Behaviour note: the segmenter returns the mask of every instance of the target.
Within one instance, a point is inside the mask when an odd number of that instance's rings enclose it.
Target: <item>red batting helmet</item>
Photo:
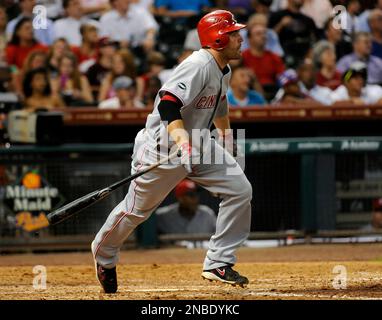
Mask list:
[[[197,188],[196,184],[193,181],[186,179],[182,181],[176,186],[175,191],[176,198],[178,198],[188,193],[189,192],[196,192]]]
[[[203,16],[197,25],[197,29],[202,48],[207,47],[212,48],[218,50],[224,49],[228,44],[229,40],[228,33],[239,30],[246,27],[246,25],[238,23],[236,21],[233,14],[231,12],[224,10],[217,10]]]

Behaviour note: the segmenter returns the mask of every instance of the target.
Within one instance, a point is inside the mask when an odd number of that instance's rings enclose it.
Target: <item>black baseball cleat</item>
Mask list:
[[[103,289],[105,293],[116,293],[118,287],[117,282],[117,278],[116,267],[109,269],[107,269],[101,266],[97,263],[96,264],[96,272],[97,278]]]
[[[227,283],[232,285],[235,286],[237,285],[242,287],[246,286],[249,282],[248,278],[241,276],[238,272],[233,270],[231,266],[224,266],[226,267],[222,267],[210,270],[203,270],[202,274],[202,278],[212,281],[218,281],[223,283]]]

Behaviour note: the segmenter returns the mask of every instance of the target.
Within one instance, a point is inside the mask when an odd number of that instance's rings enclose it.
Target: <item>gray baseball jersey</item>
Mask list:
[[[229,66],[222,72],[214,58],[206,49],[201,49],[192,54],[179,65],[175,69],[170,79],[161,88],[155,100],[153,112],[147,117],[146,128],[150,146],[161,149],[166,151],[175,143],[168,139],[168,135],[166,126],[161,120],[158,108],[161,98],[165,92],[170,93],[178,98],[182,103],[181,114],[185,128],[192,139],[192,129],[209,129],[215,117],[221,117],[227,114],[228,110],[226,95],[228,89],[231,72]],[[194,148],[199,149],[199,141],[192,141]],[[204,139],[208,138],[208,132],[204,130]]]
[[[235,251],[247,238],[250,230],[252,187],[242,169],[232,156],[217,143],[208,136],[210,152],[224,162],[202,163],[193,164],[192,173],[188,173],[180,163],[173,162],[161,165],[132,181],[126,196],[112,211],[92,243],[92,250],[94,258],[100,265],[110,269],[118,263],[119,250],[126,238],[159,207],[161,203],[177,184],[187,177],[213,194],[219,195],[221,199],[216,224],[216,230],[210,241],[203,268],[207,270],[235,264],[236,260]],[[158,110],[161,95],[165,92],[169,92],[176,96],[183,104],[181,111],[182,118],[186,129],[191,136],[193,129],[209,129],[215,117],[220,117],[227,114],[227,102],[225,96],[228,86],[230,74],[229,66],[222,71],[211,54],[206,49],[201,49],[182,62],[175,70],[171,77],[163,86],[157,95],[153,112],[148,117],[145,128],[138,133],[135,142],[132,158],[132,174],[145,168],[158,160],[158,146],[168,153],[168,148],[172,146],[171,142],[166,142],[168,135],[166,126],[161,120]],[[236,175],[231,175],[229,169],[235,169]],[[191,141],[194,148],[196,141]]]

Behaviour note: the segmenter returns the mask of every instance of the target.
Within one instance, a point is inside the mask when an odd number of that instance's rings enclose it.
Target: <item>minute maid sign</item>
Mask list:
[[[15,213],[16,216],[17,226],[29,232],[48,226],[49,224],[46,217],[46,214],[59,204],[61,203],[62,197],[60,194],[58,189],[52,186],[39,175],[37,171],[29,171],[15,184],[6,186],[4,202],[11,211]]]

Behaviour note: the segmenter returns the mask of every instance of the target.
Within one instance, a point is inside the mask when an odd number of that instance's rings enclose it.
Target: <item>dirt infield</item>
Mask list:
[[[217,299],[376,299],[382,300],[382,244],[363,244],[349,245],[329,245],[295,246],[267,249],[257,249],[243,248],[238,251],[239,262],[236,266],[237,270],[249,277],[250,283],[246,289],[217,284],[202,280],[200,274],[205,251],[200,249],[189,250],[177,248],[169,249],[123,251],[118,268],[119,292],[115,295],[102,294],[95,278],[91,253],[35,254],[11,255],[0,256],[0,300],[9,299]],[[47,271],[47,288],[43,290],[33,289],[33,267],[37,265],[44,265]],[[347,274],[346,289],[339,290],[333,289],[333,281],[338,274],[332,271],[339,265],[345,267]]]

